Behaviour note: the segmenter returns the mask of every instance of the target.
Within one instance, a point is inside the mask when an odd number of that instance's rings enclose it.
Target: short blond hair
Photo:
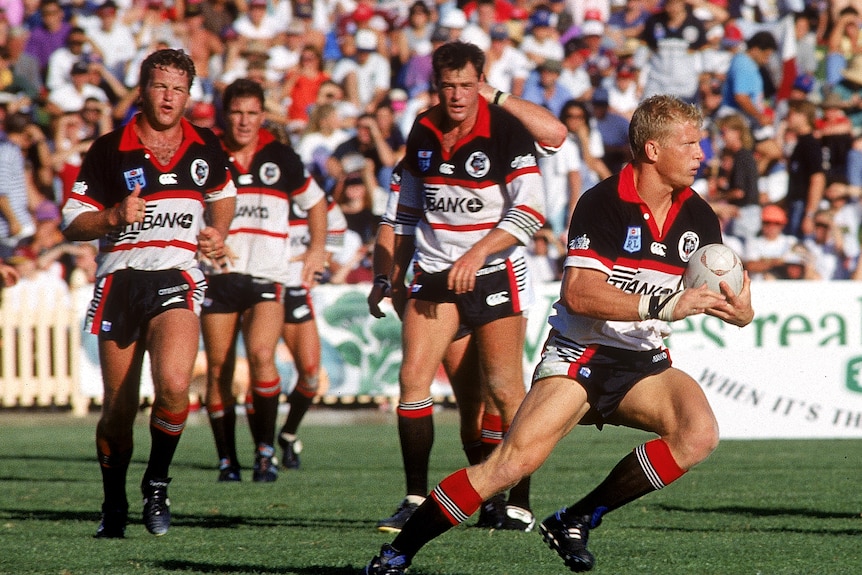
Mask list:
[[[641,162],[646,160],[645,146],[648,141],[655,140],[663,144],[667,142],[669,137],[683,124],[692,123],[700,129],[703,122],[703,116],[701,111],[697,106],[685,102],[677,97],[670,95],[656,95],[643,100],[633,113],[629,128],[629,140],[635,162]]]

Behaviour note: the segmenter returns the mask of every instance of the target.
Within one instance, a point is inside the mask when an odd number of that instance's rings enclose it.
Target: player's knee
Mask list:
[[[681,467],[689,468],[705,460],[717,447],[719,443],[719,434],[717,425],[715,421],[711,419],[702,422],[685,434],[685,457],[686,461],[680,462]]]

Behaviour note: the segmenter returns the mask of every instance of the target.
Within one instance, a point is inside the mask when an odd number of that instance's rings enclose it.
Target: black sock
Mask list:
[[[289,411],[284,424],[280,432],[292,435],[296,435],[300,424],[305,415],[313,402],[314,396],[309,397],[298,391],[295,387],[288,397]]]
[[[398,420],[398,426],[406,483],[406,494],[425,496],[428,492],[428,467],[430,455],[434,439],[434,431],[433,418],[429,409],[427,414],[419,417],[407,417],[399,413]]]

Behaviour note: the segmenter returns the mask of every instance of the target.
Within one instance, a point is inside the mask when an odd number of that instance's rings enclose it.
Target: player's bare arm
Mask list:
[[[140,196],[140,185],[136,184],[132,192],[119,203],[109,208],[95,212],[89,212],[78,215],[63,232],[66,238],[71,241],[88,241],[100,238],[116,228],[134,223],[143,222],[145,213],[146,200]]]
[[[490,232],[453,263],[448,276],[448,288],[458,293],[465,293],[473,290],[475,286],[476,274],[485,264],[488,257],[492,254],[501,252],[520,243],[517,238],[504,230],[497,228]]]
[[[637,321],[643,319],[641,312],[641,295],[625,293],[621,290],[607,283],[607,275],[599,270],[585,268],[567,267],[564,273],[561,289],[561,301],[569,312],[599,319],[613,321]],[[703,312],[708,309],[712,309],[726,302],[723,296],[709,290],[704,286],[684,290],[676,296],[677,300],[672,303],[672,320],[676,320]]]
[[[320,280],[327,264],[326,240],[327,228],[327,204],[325,198],[321,198],[314,206],[308,210],[307,220],[308,220],[310,242],[305,253],[301,256],[304,261],[302,280],[306,285],[312,285]]]

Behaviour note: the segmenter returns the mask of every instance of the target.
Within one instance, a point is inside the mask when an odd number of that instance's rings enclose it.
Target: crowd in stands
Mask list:
[[[187,118],[197,125],[221,129],[221,90],[243,76],[262,83],[267,97],[268,128],[295,148],[308,169],[346,214],[350,236],[337,260],[355,273],[337,273],[333,281],[368,279],[375,227],[384,209],[391,171],[404,153],[405,139],[416,115],[437,101],[431,78],[431,53],[440,44],[457,39],[474,43],[486,51],[486,79],[493,87],[548,107],[569,128],[570,136],[558,154],[541,160],[548,198],[547,224],[529,247],[541,280],[558,280],[569,215],[581,193],[616,171],[630,159],[627,130],[632,111],[643,97],[669,92],[702,107],[706,118],[701,145],[706,156],[694,189],[712,204],[724,225],[726,241],[739,252],[755,279],[858,279],[862,209],[862,0],[101,0],[0,0],[0,259],[19,267],[24,279],[42,270],[73,284],[92,280],[93,246],[66,243],[59,231],[59,207],[70,192],[82,159],[93,139],[127,122],[137,111],[137,75],[141,60],[155,48],[183,48],[194,60],[197,73]]]

